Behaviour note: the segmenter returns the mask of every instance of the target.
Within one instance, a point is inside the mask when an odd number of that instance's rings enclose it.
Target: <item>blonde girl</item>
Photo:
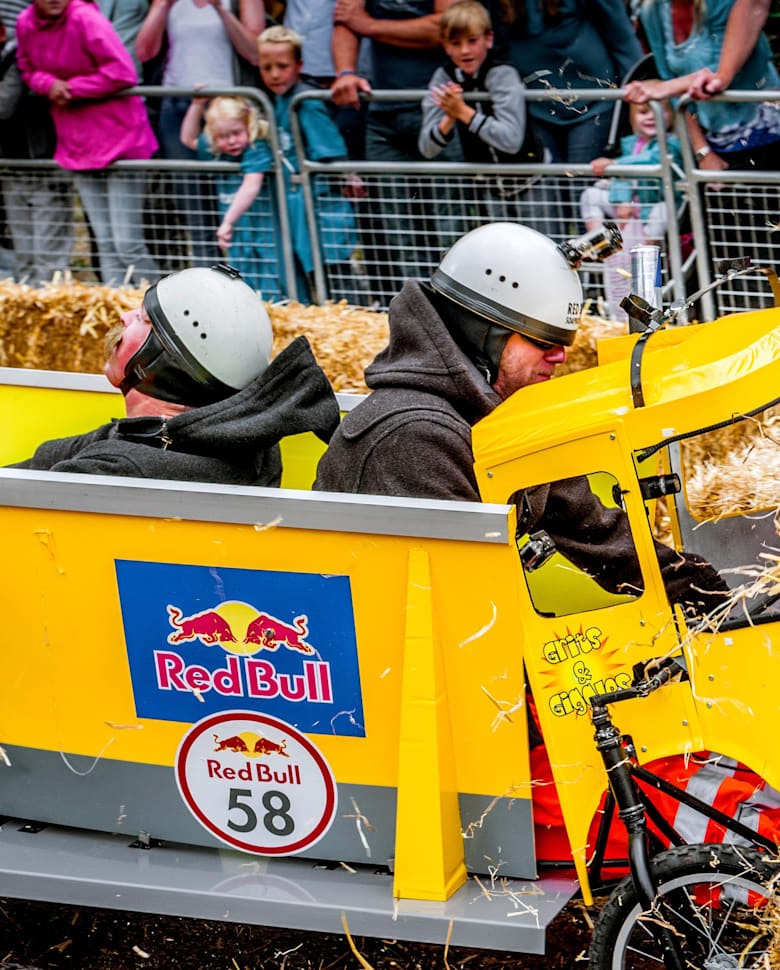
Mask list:
[[[264,264],[275,259],[275,246],[273,238],[273,221],[267,192],[261,194],[265,172],[272,168],[272,154],[266,141],[267,125],[254,105],[241,97],[217,97],[207,103],[205,98],[194,98],[184,117],[181,128],[181,140],[184,145],[195,150],[202,161],[231,161],[240,163],[241,173],[218,173],[215,178],[221,222],[217,231],[218,243],[249,283],[272,299],[277,284],[271,282]]]

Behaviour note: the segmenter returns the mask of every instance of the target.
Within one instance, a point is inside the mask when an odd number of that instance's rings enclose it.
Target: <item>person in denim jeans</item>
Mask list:
[[[23,170],[4,174],[0,182],[7,222],[13,249],[10,265],[2,268],[5,273],[13,272],[17,281],[27,281],[33,285],[50,280],[55,272],[69,268],[73,239],[72,185],[69,178],[58,171],[37,171],[30,173]],[[0,22],[0,159],[51,158],[55,148],[55,135],[49,112],[47,99],[31,94],[22,83],[16,61],[16,40],[6,41],[6,26]]]
[[[137,73],[131,59],[111,25],[94,4],[81,0],[36,0],[17,20],[17,57],[21,78],[33,91],[48,97],[57,138],[54,160],[74,173],[74,179],[97,240],[102,282],[117,284],[157,279],[159,272],[145,245],[142,226],[145,173],[104,170],[117,160],[150,158],[157,147],[141,97],[118,98],[112,95],[137,82]]]

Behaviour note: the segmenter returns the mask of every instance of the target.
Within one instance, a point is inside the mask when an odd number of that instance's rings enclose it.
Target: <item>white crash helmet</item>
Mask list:
[[[127,363],[121,389],[124,393],[133,388],[155,398],[193,406],[200,406],[224,399],[245,387],[264,372],[270,360],[273,338],[271,323],[260,294],[243,281],[238,271],[226,263],[208,268],[187,269],[165,277],[145,291],[143,304],[151,323],[150,333],[142,346]]]
[[[576,270],[555,242],[533,229],[518,223],[488,223],[467,233],[450,248],[431,278],[433,289],[469,310],[515,332],[552,344],[569,345],[574,341],[582,309],[582,289]]]

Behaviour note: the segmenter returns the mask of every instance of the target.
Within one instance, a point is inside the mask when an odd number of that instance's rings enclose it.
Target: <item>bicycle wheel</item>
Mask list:
[[[772,933],[765,918],[770,908],[766,905],[780,870],[780,864],[754,849],[716,844],[684,846],[660,853],[651,862],[659,890],[653,908],[643,912],[630,877],[624,878],[611,895],[597,920],[590,951],[589,970],[657,970],[664,966],[661,950],[651,933],[650,924],[661,922],[672,930],[680,944],[686,967],[702,970],[729,970],[733,968],[765,968],[769,953],[780,953],[780,942],[770,950]]]

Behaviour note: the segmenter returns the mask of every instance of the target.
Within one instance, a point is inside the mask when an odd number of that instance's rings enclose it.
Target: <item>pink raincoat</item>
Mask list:
[[[74,100],[62,107],[52,104],[51,111],[57,137],[57,145],[54,158],[63,168],[74,170],[102,169],[117,159],[148,159],[158,146],[148,120],[143,100],[138,96],[119,98],[111,97],[115,92],[138,83],[136,70],[130,57],[110,23],[100,12],[95,4],[84,0],[72,0],[57,20],[39,18],[33,4],[26,8],[17,20],[17,58],[23,81],[36,93],[46,96],[53,82],[59,78],[68,82]]]

